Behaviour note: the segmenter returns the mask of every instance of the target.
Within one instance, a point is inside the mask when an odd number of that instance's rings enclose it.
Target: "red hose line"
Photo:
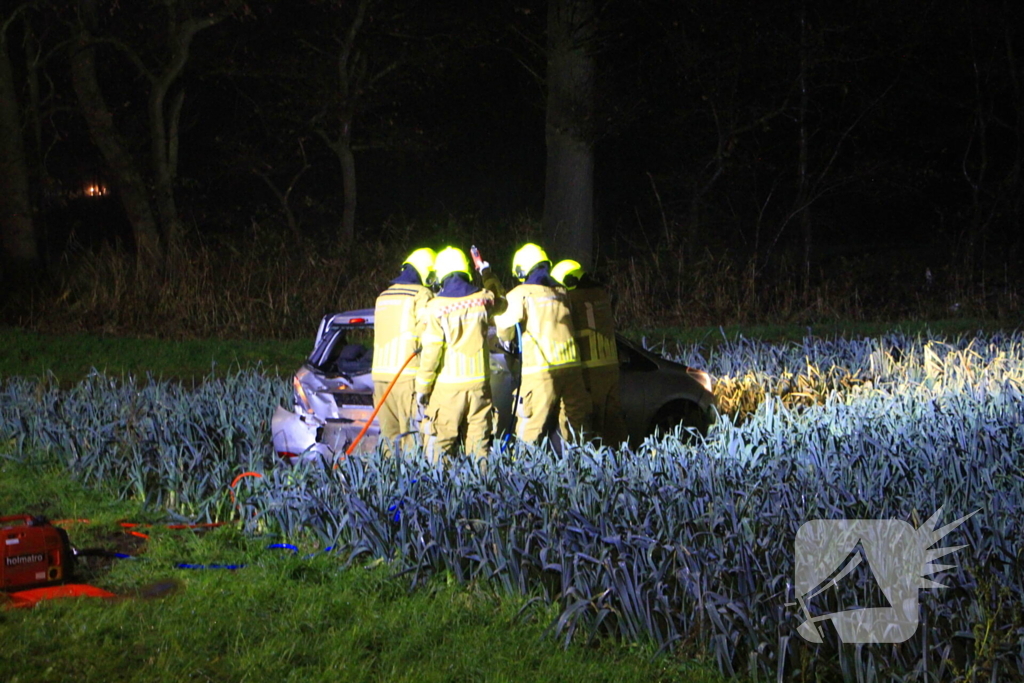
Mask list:
[[[229,491],[233,505],[235,505],[236,501],[234,490],[235,487],[242,478],[249,477],[262,478],[263,474],[252,471],[248,471],[242,473],[235,477],[229,486]]]
[[[407,366],[420,352],[419,348],[408,357],[387,387],[380,401],[373,411],[362,429],[357,436],[346,450],[343,457],[350,455],[363,437],[393,388]],[[334,466],[337,467],[337,462]]]

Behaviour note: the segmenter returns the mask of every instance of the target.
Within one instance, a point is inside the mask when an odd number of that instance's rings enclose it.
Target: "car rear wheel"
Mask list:
[[[678,426],[697,430],[701,435],[706,435],[709,426],[709,422],[705,414],[700,409],[698,405],[690,401],[675,401],[664,406],[659,410],[651,424],[651,433],[657,432],[661,434],[671,433]]]

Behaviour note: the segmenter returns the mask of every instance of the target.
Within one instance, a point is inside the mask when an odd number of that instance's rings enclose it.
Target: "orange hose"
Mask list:
[[[229,492],[231,496],[232,504],[234,505],[236,501],[235,497],[234,488],[241,479],[250,476],[258,478],[263,478],[262,473],[250,471],[242,473],[235,477],[229,487]]]
[[[174,530],[215,528],[227,524],[226,522],[216,522],[214,523],[190,523],[155,525]],[[154,526],[153,524],[146,524],[127,522],[121,522],[118,524],[130,534],[142,538],[150,538],[147,534],[139,531],[135,531],[136,528],[150,528]]]
[[[408,365],[421,351],[416,349],[406,360],[394,378],[387,387],[380,401],[373,411],[360,432],[347,449],[343,457],[350,455],[363,437],[393,388],[399,378],[401,377],[404,370]],[[337,467],[337,463],[335,463],[335,468]]]

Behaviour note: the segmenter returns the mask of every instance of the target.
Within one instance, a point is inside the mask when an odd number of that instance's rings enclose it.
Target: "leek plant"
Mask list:
[[[15,453],[47,448],[84,480],[114,483],[125,496],[189,519],[218,520],[236,517],[250,533],[274,533],[312,547],[333,547],[349,563],[382,560],[416,586],[441,573],[464,582],[483,580],[559,607],[550,631],[566,641],[611,635],[630,641],[654,641],[661,649],[712,658],[724,674],[756,678],[936,681],[1024,677],[1024,546],[1021,541],[1024,504],[1024,338],[1018,333],[939,340],[898,335],[775,345],[742,338],[710,348],[680,347],[675,359],[707,368],[717,379],[722,417],[706,436],[657,433],[635,449],[578,443],[562,450],[520,445],[492,453],[484,469],[462,458],[442,468],[414,453],[398,459],[375,454],[295,467],[275,466],[268,425],[274,405],[287,399],[287,385],[251,372],[209,381],[193,391],[158,382],[114,381],[97,374],[65,392],[48,380],[12,379],[0,385],[0,437]],[[886,647],[842,645],[833,633],[820,644],[805,642],[795,631],[802,619],[794,596],[794,539],[801,524],[814,519],[899,519],[918,527],[941,508],[940,525],[979,510],[950,536],[950,545],[965,545],[933,579],[949,587],[920,592],[921,624],[909,641]],[[829,611],[855,604],[870,575],[839,586],[823,599]],[[251,469],[265,476],[243,480],[233,505],[226,490],[234,476]]]

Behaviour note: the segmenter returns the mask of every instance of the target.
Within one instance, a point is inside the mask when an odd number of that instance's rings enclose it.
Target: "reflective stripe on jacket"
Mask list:
[[[374,331],[374,348],[372,375],[374,381],[389,381],[394,378],[410,355],[421,346],[420,336],[426,324],[426,308],[433,295],[429,287],[413,284],[393,284],[378,296],[375,306]],[[415,377],[419,363],[415,357],[402,372],[403,377]]]
[[[617,364],[618,360],[615,339],[615,327],[610,298],[602,287],[583,287],[567,292],[581,362],[585,368],[591,368]]]
[[[554,370],[566,367],[579,366],[579,355],[574,336],[571,316],[564,291],[541,285],[521,284],[506,294],[507,309],[503,314],[495,316],[495,323],[499,337],[507,342],[515,337],[514,327],[518,322],[522,327],[521,351],[523,375]]]
[[[416,387],[417,392],[429,393],[434,384],[477,386],[486,385],[489,380],[489,353],[487,345],[490,312],[495,302],[494,294],[486,290],[481,290],[473,294],[462,297],[436,297],[429,302],[426,309],[426,328],[422,335],[422,349]]]

